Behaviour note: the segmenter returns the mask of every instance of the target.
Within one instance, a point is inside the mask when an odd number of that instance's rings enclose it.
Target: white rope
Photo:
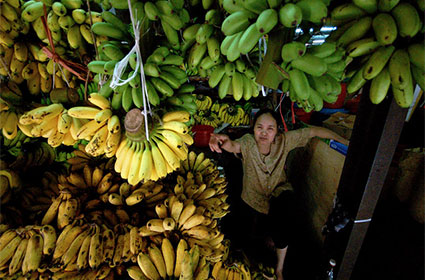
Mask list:
[[[267,51],[267,45],[266,41],[265,36],[262,36],[259,40],[259,63],[261,66],[262,59],[261,46],[263,43],[264,47],[264,51],[263,55],[265,56],[265,55]],[[267,95],[267,91],[265,86],[263,85],[261,85],[261,91],[263,96],[266,97]]]
[[[135,43],[133,47],[127,55],[120,61],[115,65],[110,87],[114,89],[118,86],[121,86],[126,84],[130,81],[135,78],[140,68],[141,81],[141,85],[143,100],[144,108],[142,114],[145,119],[145,126],[146,138],[149,142],[148,116],[148,113],[152,115],[148,96],[143,65],[142,58],[139,45],[140,37],[140,33],[141,23],[139,20],[136,24],[134,19],[130,0],[128,0],[129,11],[134,33],[135,39]],[[130,57],[134,53],[136,53],[137,60],[136,61],[136,66],[132,75],[125,80],[121,79],[121,75],[122,76],[129,62]]]

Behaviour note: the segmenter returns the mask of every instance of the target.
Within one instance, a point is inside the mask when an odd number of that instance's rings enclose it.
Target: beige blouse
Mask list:
[[[244,176],[243,177],[243,185],[241,197],[243,201],[260,213],[268,214],[269,208],[269,200],[274,189],[278,186],[283,185],[288,181],[284,169],[285,164],[288,153],[295,148],[305,146],[310,138],[310,128],[304,128],[283,133],[276,136],[274,143],[272,143],[270,153],[264,157],[259,151],[253,134],[247,134],[236,140],[241,146],[242,159]]]

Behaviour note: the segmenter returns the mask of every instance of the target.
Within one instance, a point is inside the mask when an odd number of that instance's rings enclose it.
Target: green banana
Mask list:
[[[407,108],[412,104],[414,96],[414,91],[413,82],[411,79],[408,83],[406,88],[402,90],[400,90],[394,87],[392,87],[392,91],[395,99],[398,105],[403,108]]]
[[[242,37],[243,33],[243,31],[240,32],[235,35],[237,35],[235,39],[233,40],[231,45],[230,45],[226,55],[227,59],[227,60],[232,62],[239,58],[240,57],[239,44],[240,38]]]
[[[331,17],[332,21],[345,22],[346,22],[358,19],[366,15],[366,11],[364,10],[352,3],[347,3],[338,6],[331,11]]]
[[[182,20],[177,14],[174,13],[170,15],[161,15],[160,13],[160,17],[161,21],[165,21],[166,22],[175,30],[179,30],[184,27],[185,23]]]
[[[137,108],[142,108],[144,103],[143,102],[143,96],[141,87],[136,88],[132,87],[131,90],[132,101]]]
[[[327,7],[323,1],[319,0],[302,0],[295,3],[302,11],[303,19],[317,24],[321,24],[327,16],[328,12]]]
[[[164,71],[169,73],[176,77],[176,78],[180,80],[185,79],[187,79],[187,75],[185,71],[178,67],[174,65],[164,65],[160,67],[161,72],[163,72]]]
[[[145,63],[143,66],[144,73],[148,76],[155,77],[159,77],[160,73],[160,69],[159,68],[156,64],[152,63]]]
[[[160,15],[171,15],[175,13],[175,12],[171,3],[167,1],[161,0],[159,1],[157,1],[154,3],[158,10]]]
[[[291,84],[293,87],[297,96],[302,100],[306,100],[309,98],[310,94],[310,86],[307,78],[303,71],[297,69],[293,69],[288,72],[288,73],[290,77]]]
[[[249,18],[253,18],[257,15],[245,9],[242,4],[244,2],[241,0],[223,0],[222,3],[221,7],[222,6],[224,10],[230,14],[232,14],[239,11],[243,11],[247,13],[249,16]]]
[[[179,94],[184,93],[190,93],[194,91],[195,90],[195,86],[192,84],[183,84],[179,89],[177,93]]]
[[[106,22],[97,22],[92,25],[92,31],[97,35],[101,36],[105,36],[119,40],[125,40],[126,36],[124,32],[123,32],[117,27],[116,26]]]
[[[21,14],[21,18],[25,21],[28,22],[32,22],[37,19],[41,17],[44,13],[44,9],[43,8],[44,4],[41,2],[34,2],[26,7],[26,8],[22,10]]]
[[[156,106],[160,104],[160,98],[155,88],[149,80],[147,80],[146,83],[147,92],[148,96],[149,102],[150,103],[154,106]]]
[[[347,85],[347,93],[351,94],[361,89],[366,82],[367,80],[363,77],[363,73],[365,66],[364,64],[356,73],[352,76]]]
[[[106,44],[102,46],[102,50],[105,55],[111,60],[117,60],[117,61],[121,60],[125,56],[121,49],[117,46],[112,44]]]
[[[150,2],[146,2],[144,6],[145,13],[148,19],[152,21],[157,21],[159,18],[159,11],[157,7],[156,7],[154,3]]]
[[[283,45],[281,52],[281,56],[283,60],[284,61],[289,62],[295,59],[304,55],[306,51],[306,45],[302,43],[294,41],[293,42],[287,43]]]
[[[236,71],[233,76],[232,79],[232,88],[233,96],[236,101],[238,101],[243,97],[244,91],[244,82],[243,75],[240,73]]]
[[[183,39],[187,41],[196,38],[196,35],[201,25],[197,23],[187,27],[183,32]]]
[[[390,59],[388,65],[389,74],[391,79],[391,85],[397,89],[402,90],[406,88],[408,84],[411,79],[410,63],[409,56],[406,50],[402,49],[395,50]]]
[[[235,64],[236,70],[242,73],[244,73],[247,69],[245,62],[241,59],[237,59]]]
[[[171,25],[166,22],[162,20],[161,21],[161,25],[168,41],[172,46],[173,48],[177,48],[178,47],[180,42],[178,33]]]
[[[368,38],[361,39],[352,43],[348,45],[346,49],[346,53],[351,57],[356,57],[369,54],[373,52],[380,46],[380,42],[377,41],[372,37]]]
[[[425,56],[424,47],[423,43],[417,43],[409,45],[407,49],[411,63],[422,70],[423,71],[425,71]]]
[[[269,8],[268,4],[266,0],[243,0],[242,2],[242,6],[247,10],[253,13],[258,14],[259,14],[264,10]]]
[[[388,67],[385,67],[379,74],[378,76],[377,76],[372,80],[369,92],[369,97],[372,103],[374,104],[378,104],[382,102],[386,96],[389,90],[391,83]]]
[[[324,58],[329,56],[333,54],[336,50],[336,43],[334,42],[324,42],[323,44],[319,45],[315,45],[311,46],[308,50],[308,54],[309,53],[320,58]]]
[[[308,100],[309,102],[313,108],[313,110],[318,111],[322,110],[323,106],[323,99],[319,93],[312,88],[310,88],[310,96]]]
[[[110,60],[112,61],[107,61],[104,65],[104,74],[111,75],[112,75],[116,64],[119,61],[115,60]]]
[[[212,36],[213,37],[209,37],[206,42],[207,44],[207,49],[209,57],[214,61],[217,61],[220,57],[220,43],[216,37]]]
[[[225,73],[225,66],[223,65],[218,65],[212,72],[210,76],[209,77],[208,82],[210,87],[213,88],[217,86],[219,84]]]
[[[104,68],[106,61],[91,61],[87,66],[90,71],[96,73],[104,73]]]
[[[311,54],[307,53],[305,55],[292,60],[290,65],[294,68],[298,69],[309,74],[313,76],[320,76],[324,74],[328,69],[328,65],[320,58]]]
[[[68,9],[79,9],[82,5],[83,4],[82,0],[61,0],[61,3]]]
[[[278,21],[278,14],[276,10],[274,9],[268,9],[261,12],[256,21],[256,27],[259,32],[263,34],[267,34],[269,32],[277,25]]]
[[[245,11],[238,11],[228,16],[223,22],[221,28],[221,29],[225,36],[230,36],[245,30],[250,24],[249,19],[249,12]]]
[[[227,55],[228,50],[231,44],[238,34],[233,34],[235,35],[227,36],[222,40],[220,47],[220,50],[221,54],[226,55]]]
[[[372,54],[372,55],[366,63],[363,72],[363,77],[368,80],[372,79],[377,76],[380,72],[385,66],[393,53],[395,49],[395,47],[391,45],[387,47],[381,47]]]
[[[202,44],[195,43],[192,47],[189,53],[188,60],[188,67],[189,69],[193,69],[198,66],[201,61],[207,50],[207,45],[206,43]]]
[[[170,65],[179,66],[183,64],[184,60],[184,58],[182,56],[173,54],[169,54],[171,55],[167,55],[162,62],[162,65]]]
[[[296,5],[292,3],[287,3],[279,9],[279,20],[282,25],[288,28],[293,28],[299,25],[302,21],[302,10]]]
[[[220,11],[217,9],[210,9],[205,15],[205,23],[211,24],[214,25],[218,25],[222,23],[221,18]]]
[[[399,0],[379,0],[378,3],[378,10],[384,12],[389,12],[401,1]]]
[[[391,12],[397,24],[398,32],[401,37],[405,37],[410,38],[414,37],[419,31],[422,25],[421,19],[420,18],[418,12],[414,6],[406,2],[400,2]]]
[[[334,63],[339,61],[342,60],[345,54],[345,52],[343,48],[337,48],[337,49],[334,53],[329,56],[323,58],[324,62],[328,64]]]
[[[218,93],[220,99],[223,99],[228,93],[231,86],[232,78],[225,74],[224,75],[221,80],[219,84]]]
[[[259,32],[257,28],[256,23],[253,23],[244,31],[240,39],[238,44],[238,48],[241,54],[246,54],[250,52],[258,42],[262,36],[263,36],[261,32]]]
[[[133,89],[130,85],[129,87],[126,87],[122,95],[122,99],[121,100],[122,104],[121,104],[123,109],[127,112],[131,109],[133,105],[132,90]]]
[[[385,13],[381,13],[376,16],[375,16],[373,20],[372,25],[377,41],[382,45],[389,45],[393,43],[396,39],[397,37],[397,28],[396,23],[394,19],[390,14]]]
[[[345,31],[338,40],[337,43],[338,46],[343,47],[347,45],[364,37],[371,27],[372,25],[372,18],[370,17],[364,17],[360,19],[356,22],[356,23]]]
[[[117,27],[124,33],[128,33],[128,25],[123,23],[121,19],[116,16],[116,15],[109,11],[103,11],[102,13],[102,17],[106,22],[111,24]]]
[[[77,24],[83,24],[85,22],[86,18],[86,14],[85,10],[81,9],[74,9],[72,12],[72,17]]]
[[[173,75],[172,74],[165,71],[163,71],[162,73],[161,71],[159,78],[160,78],[166,82],[172,89],[176,89],[180,88],[181,84],[177,78]]]
[[[150,80],[155,89],[160,92],[163,96],[172,96],[174,93],[173,89],[167,83],[161,79],[160,78],[152,77]]]
[[[378,7],[378,0],[352,0],[353,3],[360,8],[364,10],[368,13],[370,14],[374,14],[377,11]]]
[[[214,31],[214,29],[213,25],[204,23],[204,24],[201,25],[196,34],[196,42],[200,44],[206,43],[208,39],[209,38],[210,38]]]
[[[269,7],[273,9],[279,7],[281,4],[283,0],[267,0],[268,4]]]
[[[123,91],[115,91],[112,96],[111,102],[111,106],[114,110],[118,110],[122,108],[122,103]]]
[[[418,67],[412,64],[411,67],[412,76],[421,89],[424,90],[425,88],[425,73]]]
[[[98,93],[104,97],[109,98],[113,92],[113,90],[110,86],[110,84],[112,80],[110,79],[104,84],[103,84],[99,91],[100,92]]]

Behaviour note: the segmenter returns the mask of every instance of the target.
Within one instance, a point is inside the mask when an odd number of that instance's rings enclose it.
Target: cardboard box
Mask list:
[[[346,139],[350,140],[355,120],[355,115],[347,114],[339,112],[332,114],[329,118],[324,121],[323,122],[323,126],[335,132]]]

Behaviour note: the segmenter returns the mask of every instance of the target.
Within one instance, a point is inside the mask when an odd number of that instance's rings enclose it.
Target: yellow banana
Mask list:
[[[89,266],[93,269],[95,269],[100,265],[103,258],[103,252],[102,235],[100,232],[96,232],[91,238],[90,246],[89,251],[89,258],[88,256],[89,262]]]
[[[149,279],[154,280],[159,280],[160,278],[160,276],[154,265],[148,255],[143,253],[140,253],[137,258],[137,261],[139,266],[143,272]]]
[[[51,225],[44,225],[40,230],[40,232],[43,238],[43,254],[46,255],[52,255],[55,249],[57,236],[56,237],[56,232],[55,228]]]
[[[33,234],[29,239],[28,244],[26,248],[25,257],[23,261],[22,268],[22,273],[25,274],[28,272],[32,272],[37,270],[40,265],[42,259],[43,247],[43,237],[39,234]]]
[[[22,239],[13,255],[13,256],[9,264],[9,275],[11,276],[13,275],[21,269],[23,261],[25,257],[26,250],[28,243],[29,239]]]
[[[100,110],[100,109],[92,107],[84,106],[75,106],[77,107],[73,107],[68,110],[68,113],[71,117],[83,119],[94,119],[96,115]]]
[[[162,278],[166,278],[167,274],[167,273],[163,256],[160,249],[157,246],[153,245],[152,246],[148,248],[148,250],[149,256],[156,268],[156,269],[161,277]]]

